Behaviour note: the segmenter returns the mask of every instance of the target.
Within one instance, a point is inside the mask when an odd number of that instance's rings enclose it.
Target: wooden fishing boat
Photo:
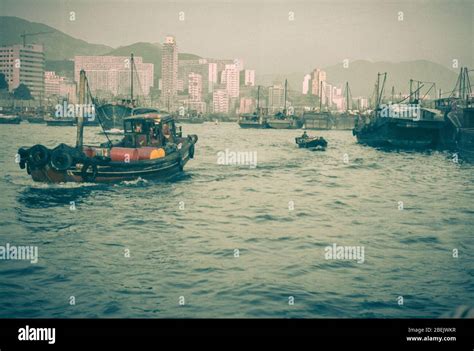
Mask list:
[[[34,181],[51,183],[74,182],[84,182],[107,183],[144,178],[165,178],[181,172],[187,162],[194,157],[194,146],[198,139],[196,135],[182,136],[182,130],[176,128],[173,116],[154,113],[148,113],[129,117],[124,119],[124,137],[120,142],[114,143],[109,141],[99,145],[83,145],[83,139],[84,117],[78,116],[77,120],[77,137],[75,147],[63,144],[51,149],[39,144],[31,147],[21,147],[18,151],[20,168],[26,169]],[[85,72],[81,70],[80,92],[85,89]],[[84,93],[80,93],[79,101],[84,101]]]
[[[421,86],[416,91],[412,91],[410,82],[410,100],[408,104],[404,103],[390,104],[386,105],[382,104],[382,99],[384,86],[386,79],[386,73],[381,74],[379,73],[377,77],[375,110],[368,118],[362,117],[357,121],[352,135],[356,136],[358,143],[374,147],[379,147],[401,149],[412,149],[417,150],[442,148],[442,145],[440,136],[442,131],[446,126],[444,118],[440,111],[433,109],[421,107],[420,103],[419,94]],[[380,90],[380,77],[384,76],[382,87]]]
[[[284,108],[282,112],[281,111],[276,113],[273,118],[267,120],[268,127],[274,129],[296,129],[300,128],[302,123],[297,117],[293,115],[288,113],[287,104],[287,97],[288,83],[285,79],[284,100]]]
[[[239,115],[238,119],[238,123],[240,128],[249,129],[264,129],[269,127],[267,121],[266,110],[260,107],[260,85],[257,88],[257,104],[256,111],[252,113],[244,113]]]

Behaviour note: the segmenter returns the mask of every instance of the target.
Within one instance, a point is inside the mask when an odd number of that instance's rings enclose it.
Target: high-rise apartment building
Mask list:
[[[161,95],[163,104],[172,107],[174,104],[176,99],[178,88],[178,50],[175,38],[172,36],[167,36],[163,45],[162,52],[162,91]]]
[[[216,113],[228,113],[229,111],[229,96],[227,90],[222,89],[218,89],[213,92],[213,112]]]
[[[12,91],[22,84],[26,85],[30,90],[33,97],[43,98],[44,94],[44,79],[45,59],[42,45],[16,45],[0,47],[0,72],[4,73],[9,86],[9,90]]]
[[[116,95],[129,96],[131,91],[131,66],[130,57],[122,56],[75,56],[74,63],[74,80],[78,84],[81,69],[85,70],[90,89],[92,93],[98,96],[107,95],[118,96]],[[134,96],[147,96],[154,84],[153,78],[154,70],[154,65],[150,63],[143,63],[142,57],[136,56],[134,59]]]

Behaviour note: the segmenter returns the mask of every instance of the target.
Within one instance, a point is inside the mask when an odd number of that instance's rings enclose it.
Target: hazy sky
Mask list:
[[[292,1],[263,0],[241,1],[218,1],[108,0],[0,0],[0,13],[47,24],[75,37],[94,43],[100,43],[115,47],[138,42],[163,42],[165,34],[172,34],[176,36],[180,51],[193,53],[206,57],[243,58],[247,68],[255,68],[261,73],[296,72],[306,72],[315,67],[336,64],[345,60],[365,59],[375,61],[398,61],[425,59],[450,66],[453,59],[458,59],[460,64],[472,66],[474,59],[474,0],[423,0],[401,1],[351,0],[326,1],[314,0]],[[76,13],[76,22],[69,21],[70,10]],[[180,22],[180,12],[184,12],[184,20]],[[399,12],[403,12],[403,20],[399,21]]]

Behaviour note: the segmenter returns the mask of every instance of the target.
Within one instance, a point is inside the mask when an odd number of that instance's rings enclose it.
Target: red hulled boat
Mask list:
[[[77,129],[77,139],[75,147],[63,144],[51,149],[39,144],[31,147],[21,147],[18,152],[20,169],[26,169],[34,181],[51,183],[72,182],[89,182],[106,183],[143,178],[166,178],[183,171],[184,166],[188,160],[193,158],[195,146],[198,139],[196,135],[189,135],[183,138],[181,129],[177,130],[173,116],[154,112],[132,116],[124,119],[124,138],[119,142],[114,143],[110,141],[97,146],[83,145],[83,136],[84,118],[78,116]],[[80,86],[85,87],[85,74],[82,70]],[[84,101],[84,95],[78,101]]]

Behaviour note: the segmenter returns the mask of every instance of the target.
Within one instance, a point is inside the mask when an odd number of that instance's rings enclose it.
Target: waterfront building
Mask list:
[[[112,95],[113,96],[127,96],[130,94],[131,78],[131,68],[130,57],[122,56],[75,56],[74,61],[74,79],[77,85],[79,81],[80,70],[85,70],[91,92],[99,97]],[[136,70],[134,80],[134,96],[148,96],[151,88],[154,83],[153,77],[154,73],[154,65],[150,63],[144,63],[142,57],[134,56],[134,63]]]
[[[32,44],[24,45],[19,45],[5,46],[0,47],[0,72],[4,74],[9,87],[10,92],[17,88],[21,84],[27,85],[33,97],[43,98],[45,86],[44,84],[45,58],[42,45]]]
[[[229,111],[229,95],[226,89],[216,89],[213,93],[213,112],[216,113],[228,113]]]
[[[173,107],[175,103],[178,89],[178,50],[176,42],[175,37],[171,36],[167,36],[163,45],[162,52],[162,103],[167,106]],[[186,86],[185,82],[182,83]]]

